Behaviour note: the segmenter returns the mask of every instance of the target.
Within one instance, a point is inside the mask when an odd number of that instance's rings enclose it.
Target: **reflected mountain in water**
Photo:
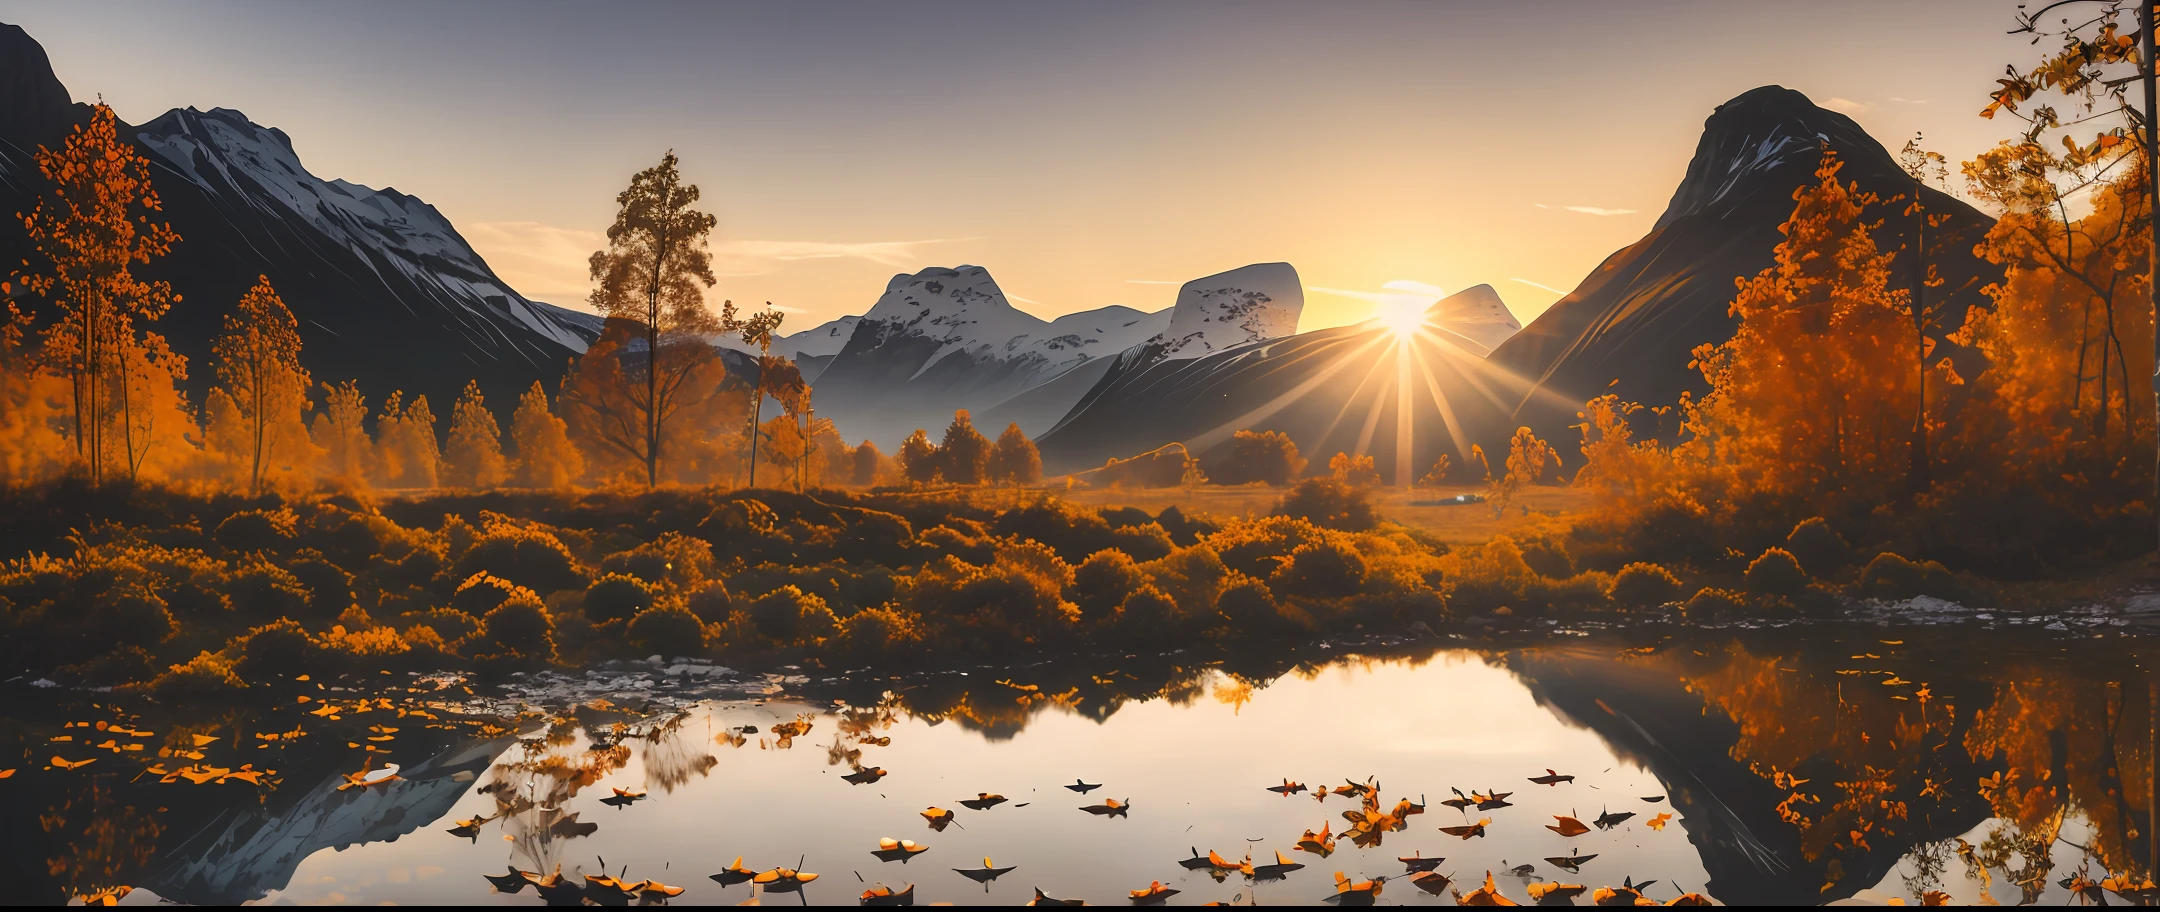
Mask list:
[[[1803,830],[1781,813],[1791,792],[1735,754],[1743,726],[1711,705],[1663,663],[1615,661],[1608,650],[1533,650],[1509,654],[1506,662],[1540,702],[1564,720],[1597,732],[1619,755],[1644,765],[1664,784],[1673,812],[1680,817],[1710,876],[1707,892],[1730,904],[1810,904],[1846,897],[1877,882],[1915,846],[1967,831],[1989,817],[1988,806],[1968,789],[1939,803],[1918,797],[1912,784],[1873,797],[1923,808],[1924,819],[1866,842],[1869,848],[1836,855],[1810,855]],[[1979,779],[1983,769],[1959,751],[1937,751],[1945,757],[1949,782],[1968,783]]]
[[[1288,814],[1226,832],[1283,839],[1312,824],[1307,803],[1244,803],[1282,775],[1365,775],[1367,763],[1408,762],[1386,777],[1391,798],[1439,793],[1470,768],[1502,788],[1549,765],[1579,777],[1553,788],[1523,782],[1486,843],[1444,843],[1424,817],[1388,839],[1392,854],[1422,849],[1481,869],[1494,853],[1552,849],[1542,814],[1637,811],[1635,820],[1567,844],[1607,856],[1586,878],[1655,877],[1735,903],[1815,904],[1876,890],[1914,895],[1942,885],[2052,902],[2125,872],[2133,886],[2152,870],[2154,684],[2136,638],[2051,640],[2016,631],[1927,631],[1910,646],[1889,628],[1828,625],[1753,631],[1602,634],[1564,646],[1369,645],[1223,658],[1125,656],[1014,669],[821,682],[798,698],[724,701],[648,713],[593,700],[515,719],[472,720],[484,730],[411,727],[380,756],[406,764],[395,783],[340,791],[362,753],[329,735],[284,749],[276,787],[158,785],[117,756],[82,770],[23,769],[0,793],[4,806],[29,811],[5,824],[33,896],[125,883],[186,903],[239,903],[340,870],[345,884],[382,861],[365,844],[442,838],[450,901],[502,870],[496,842],[519,869],[574,872],[598,856],[659,873],[718,862],[706,855],[770,851],[832,865],[919,823],[915,811],[989,789],[1016,799],[940,835],[942,854],[971,855],[951,840],[977,838],[1046,877],[1066,863],[1144,883],[1222,815]],[[1078,773],[1111,780],[1142,809],[1113,833],[1043,795]],[[26,752],[35,752],[79,706],[0,726]],[[1209,768],[1255,760],[1268,774],[1212,792]],[[427,831],[462,814],[492,822],[476,843]],[[1273,735],[1285,730],[1331,733],[1339,749],[1318,756]],[[1499,769],[1480,757],[1516,740],[1571,745],[1553,754],[1514,747]],[[963,781],[943,781],[945,768],[975,770]],[[880,767],[866,786],[841,777]],[[1643,825],[1669,809],[1672,830]],[[692,892],[684,902],[743,899]],[[1179,881],[1197,899],[1210,884]],[[1131,842],[1160,837],[1177,851]],[[1148,744],[1143,761],[1119,745]],[[178,733],[182,720],[148,726]]]
[[[288,885],[301,862],[321,850],[396,839],[438,822],[512,741],[500,739],[458,745],[398,771],[398,780],[365,788],[339,789],[348,782],[343,774],[324,775],[294,802],[274,809],[266,805],[227,808],[172,834],[179,838],[160,851],[160,863],[138,884],[167,899],[193,904],[228,905],[254,900]],[[289,778],[283,790],[295,787]]]

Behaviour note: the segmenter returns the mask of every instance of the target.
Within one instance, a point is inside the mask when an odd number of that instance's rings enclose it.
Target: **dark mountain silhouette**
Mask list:
[[[394,390],[427,395],[443,416],[468,379],[478,379],[495,407],[505,411],[534,379],[554,388],[568,360],[597,334],[598,318],[530,301],[501,281],[439,212],[416,197],[315,176],[305,171],[284,132],[254,124],[238,111],[179,109],[123,131],[153,163],[152,183],[165,204],[165,216],[183,238],[170,256],[139,270],[141,277],[169,280],[185,300],[154,327],[195,364],[190,383],[199,392],[212,376],[205,359],[223,318],[259,275],[267,275],[298,319],[306,363],[319,381],[357,380],[374,403]],[[0,24],[0,214],[29,213],[46,184],[33,159],[39,145],[58,148],[74,125],[88,121],[90,107],[72,102],[40,45],[19,27]],[[0,263],[43,267],[17,220],[0,223]],[[53,308],[16,288],[20,305],[40,314]]]
[[[1529,425],[1571,455],[1578,404],[1608,391],[1647,405],[1672,405],[1683,390],[1704,391],[1700,375],[1688,367],[1694,346],[1730,340],[1737,323],[1728,313],[1737,278],[1751,276],[1772,265],[1780,224],[1792,213],[1794,190],[1813,181],[1823,148],[1831,149],[1845,162],[1839,177],[1885,197],[1911,193],[1912,184],[1893,155],[1850,118],[1815,105],[1800,91],[1765,85],[1725,102],[1709,117],[1688,172],[1648,236],[1608,257],[1588,278],[1490,356],[1494,365],[1532,382],[1529,393],[1502,414],[1479,417],[1476,433],[1481,441],[1504,440],[1516,425]],[[1948,222],[1928,231],[1928,254],[1947,283],[1927,294],[1950,296],[1946,332],[1959,326],[1968,306],[1990,303],[1980,290],[2001,273],[1971,252],[1993,221],[1962,201],[1931,187],[1922,192],[1929,212],[1949,216]],[[1876,241],[1885,250],[1898,250],[1896,281],[1912,276],[1915,217],[1903,216],[1902,202],[1882,208]],[[1962,361],[1970,354],[1942,349]]]
[[[1038,440],[1047,469],[1070,472],[1179,441],[1202,454],[1242,428],[1283,430],[1320,468],[1334,451],[1369,453],[1390,483],[1407,477],[1394,467],[1401,454],[1409,453],[1408,478],[1418,477],[1443,452],[1461,461],[1473,443],[1501,453],[1516,426],[1531,426],[1574,464],[1577,414],[1584,400],[1609,392],[1650,405],[1674,404],[1683,390],[1702,391],[1701,375],[1689,368],[1693,348],[1730,339],[1737,324],[1727,312],[1739,279],[1770,266],[1797,189],[1810,183],[1826,147],[1845,161],[1840,176],[1884,197],[1912,193],[1912,183],[1892,155],[1849,118],[1816,106],[1799,92],[1773,86],[1752,90],[1721,106],[1709,118],[1686,177],[1648,236],[1614,254],[1565,298],[1487,353],[1477,333],[1424,339],[1400,350],[1384,328],[1342,327],[1234,349],[1189,362],[1111,366],[1063,420]],[[1947,298],[1942,333],[1956,329],[1968,307],[1989,304],[1981,290],[2001,273],[1971,253],[1992,220],[1948,194],[1931,187],[1922,191],[1929,211],[1948,220],[1928,232],[1928,254],[1947,284],[1927,291],[1931,302]],[[1897,280],[1917,261],[1909,247],[1917,220],[1899,202],[1878,207],[1877,242],[1899,252]],[[1408,440],[1398,442],[1398,351],[1410,353]],[[1945,344],[1941,351],[1968,369],[1974,355]],[[1459,301],[1440,310],[1481,311]]]

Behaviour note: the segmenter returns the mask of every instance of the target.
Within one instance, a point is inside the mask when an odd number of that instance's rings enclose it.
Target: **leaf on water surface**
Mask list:
[[[1475,837],[1484,837],[1486,833],[1486,828],[1491,822],[1491,818],[1482,818],[1474,824],[1459,826],[1441,827],[1439,832],[1466,840]]]
[[[1480,888],[1467,895],[1457,895],[1457,904],[1464,906],[1515,906],[1519,904],[1500,894],[1491,872],[1488,870],[1484,883]]]
[[[1554,882],[1535,882],[1525,885],[1529,895],[1534,902],[1544,903],[1549,899],[1555,901],[1566,900],[1571,902],[1576,897],[1586,891],[1587,887],[1583,885]]]
[[[1181,891],[1166,887],[1159,881],[1151,881],[1149,886],[1143,889],[1129,891],[1130,899],[1137,904],[1160,904],[1166,902],[1169,897],[1177,894]]]

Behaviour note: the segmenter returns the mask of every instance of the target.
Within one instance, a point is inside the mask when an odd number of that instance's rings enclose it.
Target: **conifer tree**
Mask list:
[[[991,449],[987,464],[988,480],[1001,483],[1032,484],[1041,480],[1042,470],[1039,452],[1036,447],[1016,423],[1009,423]]]
[[[911,482],[918,484],[927,484],[935,481],[940,474],[940,454],[937,447],[929,441],[925,430],[917,429],[904,440],[897,453],[897,458],[902,474]]]
[[[865,439],[856,447],[849,451],[850,463],[850,483],[857,486],[870,486],[876,482],[883,456],[872,440]]]
[[[442,482],[453,487],[489,488],[501,485],[507,475],[506,463],[500,447],[499,429],[493,414],[489,411],[476,381],[469,381],[454,407],[447,445],[442,456]]]
[[[515,484],[523,487],[553,489],[568,488],[584,471],[584,458],[568,436],[565,421],[550,412],[547,397],[539,382],[535,381],[522,398],[513,419],[512,436],[516,449]]]
[[[947,482],[966,485],[980,484],[984,479],[991,448],[990,441],[974,428],[968,409],[959,409],[947,429],[938,450],[938,467]]]

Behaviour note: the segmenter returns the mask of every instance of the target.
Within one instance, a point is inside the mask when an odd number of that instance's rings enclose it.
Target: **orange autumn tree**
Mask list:
[[[1904,367],[1917,344],[1906,290],[1889,288],[1892,255],[1877,248],[1866,214],[1880,199],[1838,179],[1842,163],[1826,150],[1816,173],[1817,182],[1794,191],[1795,210],[1784,224],[1772,267],[1741,281],[1730,310],[1740,323],[1731,341],[1697,348],[1694,361],[1711,388],[1687,409],[1688,450],[1738,498],[1754,502],[1776,514],[1864,510],[1891,501],[1910,475],[1915,373]]]
[[[300,361],[301,344],[295,318],[264,276],[244,295],[233,311],[225,316],[223,333],[214,340],[212,349],[219,385],[211,394],[211,442],[244,478],[249,493],[260,493],[270,473],[303,471],[318,462],[304,422],[312,380]]]
[[[507,477],[507,463],[501,451],[499,429],[493,414],[486,407],[484,397],[476,381],[469,381],[454,407],[447,445],[441,456],[442,482],[448,486],[485,489],[500,485]]]
[[[552,489],[567,489],[585,470],[584,456],[570,440],[564,420],[551,413],[546,393],[536,380],[523,396],[512,420],[512,437],[516,452],[512,482],[521,487]]]
[[[1971,487],[2012,488],[2090,524],[2120,517],[2149,495],[2153,467],[2152,314],[2146,303],[2150,218],[2143,190],[2146,171],[2127,144],[2087,147],[2060,154],[2036,143],[2004,143],[1965,166],[1975,193],[2002,210],[1978,252],[2005,269],[2002,281],[1986,289],[1995,307],[1972,312],[1956,340],[1983,353],[1990,367],[1973,380],[1973,401],[1954,441],[1967,453],[1964,483]],[[2090,210],[2075,218],[2067,196],[2081,194]]]
[[[719,387],[713,366],[719,363],[708,339],[731,329],[706,308],[702,293],[715,284],[707,242],[716,217],[693,207],[701,197],[697,185],[682,182],[676,156],[670,150],[656,166],[637,173],[618,198],[619,213],[607,232],[608,248],[591,254],[588,268],[596,286],[588,301],[608,319],[601,339],[580,361],[564,391],[568,415],[584,439],[636,463],[648,489],[660,483],[672,420],[713,396]]]
[[[324,394],[323,409],[315,415],[310,426],[313,442],[323,455],[320,474],[326,479],[346,488],[365,488],[368,463],[372,455],[372,442],[363,426],[367,415],[364,396],[360,392],[355,381],[349,380],[341,385],[323,384]]]
[[[157,411],[185,414],[170,394],[174,380],[185,378],[185,361],[168,349],[160,335],[142,333],[136,324],[157,321],[179,298],[167,283],[137,280],[131,268],[167,254],[179,237],[167,223],[150,221],[163,208],[149,178],[150,163],[119,132],[113,109],[101,102],[93,107],[88,125],[77,126],[58,151],[40,146],[35,158],[42,175],[54,185],[52,195],[40,197],[32,213],[19,214],[31,244],[50,261],[50,271],[22,273],[21,282],[38,296],[56,299],[60,312],[44,333],[43,355],[46,365],[71,379],[74,416],[72,435],[77,459],[93,483],[101,482],[113,457],[109,445],[120,443],[119,461],[134,479],[159,433],[177,439],[184,431],[176,418],[156,419]],[[161,384],[167,392],[162,403],[150,388]]]

